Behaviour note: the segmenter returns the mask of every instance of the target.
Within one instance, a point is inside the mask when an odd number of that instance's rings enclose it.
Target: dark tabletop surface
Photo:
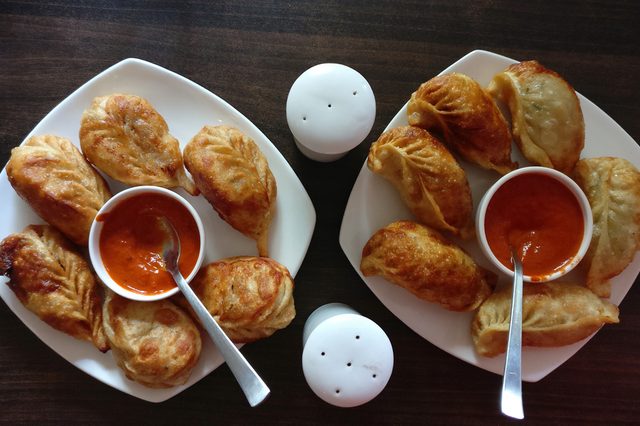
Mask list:
[[[245,346],[243,352],[273,390],[271,398],[257,409],[250,409],[225,365],[176,397],[159,404],[142,401],[104,385],[71,365],[34,336],[4,304],[0,302],[0,421],[10,424],[62,423],[225,424],[285,423],[488,424],[516,423],[499,414],[500,377],[470,365],[442,351],[413,332],[384,307],[354,272],[338,243],[339,228],[348,196],[370,146],[416,87],[473,49],[484,49],[518,59],[536,59],[562,74],[576,89],[599,106],[636,140],[640,140],[640,48],[640,3],[635,0],[526,1],[305,1],[155,2],[131,1],[4,1],[0,3],[0,163],[7,163],[10,152],[52,108],[90,78],[125,57],[141,58],[170,69],[216,93],[253,121],[279,149],[307,189],[317,212],[317,222],[308,253],[296,277],[295,297],[297,316],[291,325],[268,339]],[[640,420],[640,293],[637,281],[620,306],[621,324],[604,328],[576,355],[540,382],[523,384],[527,424],[637,424]],[[336,409],[317,398],[306,385],[301,368],[301,333],[306,318],[317,306],[334,301],[346,303],[384,327],[394,346],[395,368],[386,389],[372,402],[354,409]],[[310,66],[325,62],[340,62],[356,69],[370,82],[377,100],[377,118],[368,139],[345,157],[333,163],[316,163],[303,156],[295,147],[286,122],[285,105],[288,90],[298,75]]]

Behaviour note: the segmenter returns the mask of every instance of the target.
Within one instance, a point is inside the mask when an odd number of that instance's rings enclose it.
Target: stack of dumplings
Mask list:
[[[170,188],[181,187],[193,195],[203,194],[218,214],[235,229],[256,241],[259,256],[268,256],[268,232],[275,210],[276,182],[265,157],[255,142],[234,128],[226,126],[206,126],[187,144],[183,157],[178,140],[171,135],[164,119],[147,100],[135,95],[117,93],[95,98],[81,116],[79,135],[82,152],[68,139],[53,135],[34,136],[13,150],[6,169],[9,181],[15,190],[48,225],[32,225],[0,241],[0,274],[9,277],[8,285],[22,304],[51,326],[78,339],[92,342],[102,353],[109,350],[127,378],[152,388],[161,388],[185,384],[199,359],[202,347],[200,328],[185,300],[179,297],[152,302],[139,302],[123,298],[102,287],[84,256],[90,229],[98,211],[111,196],[109,185],[95,167],[111,178],[127,185],[152,185]],[[285,266],[267,257],[245,256],[219,260],[203,267],[192,284],[195,291],[231,339],[235,342],[249,342],[264,338],[289,325],[295,316],[292,278]],[[195,182],[186,174],[185,162]]]
[[[534,61],[525,61],[510,66],[495,75],[486,89],[465,74],[453,73],[437,76],[420,85],[407,104],[407,125],[386,130],[370,147],[367,163],[368,168],[391,183],[417,221],[396,221],[376,231],[363,247],[360,269],[364,276],[378,275],[424,300],[453,311],[473,311],[472,336],[478,355],[493,357],[505,351],[509,324],[511,289],[494,290],[498,277],[476,265],[475,261],[444,234],[465,239],[473,236],[473,202],[466,175],[456,156],[483,168],[505,174],[519,166],[511,158],[512,140],[528,162],[561,171],[574,179],[587,195],[594,218],[593,239],[581,266],[586,276],[584,284],[552,283],[525,285],[523,332],[523,344],[533,346],[563,346],[585,338],[605,324],[618,322],[618,308],[606,300],[611,294],[611,279],[627,267],[640,247],[640,172],[627,160],[609,157],[579,160],[585,144],[584,120],[578,97],[572,86],[557,73]],[[509,121],[502,115],[501,106],[510,114]]]

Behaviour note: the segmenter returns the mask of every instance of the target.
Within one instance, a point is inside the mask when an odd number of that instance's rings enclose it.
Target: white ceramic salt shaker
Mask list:
[[[337,160],[361,143],[368,135],[374,123],[376,111],[375,97],[367,80],[355,70],[342,64],[324,63],[312,67],[300,75],[291,88],[287,99],[286,110],[288,124],[297,146],[302,153],[313,160],[327,162]]]
[[[390,378],[393,367],[393,352],[391,343],[384,331],[373,321],[361,315],[346,305],[338,303],[330,303],[315,310],[306,321],[303,332],[303,353],[302,357],[303,371],[308,384],[316,395],[330,404],[341,407],[353,407],[361,405],[373,399],[383,390]]]

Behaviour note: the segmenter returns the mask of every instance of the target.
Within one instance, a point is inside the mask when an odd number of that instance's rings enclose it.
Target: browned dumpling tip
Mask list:
[[[82,150],[87,159],[110,177],[129,185],[152,185],[170,188],[180,186],[194,196],[198,193],[192,181],[188,178],[184,169],[179,143],[169,132],[166,122],[147,100],[137,96],[119,93],[95,98],[89,108],[85,110],[82,116],[79,135]]]
[[[611,292],[611,284],[609,280],[622,272],[633,259],[635,254],[640,248],[640,173],[628,160],[611,157],[601,157],[580,160],[576,165],[574,172],[574,178],[588,198],[593,213],[593,233],[590,246],[581,264],[587,272],[587,286],[600,297],[609,297]]]
[[[295,316],[295,309],[293,295],[294,282],[287,268],[272,259],[264,257],[232,257],[209,264],[202,268],[190,284],[205,306],[230,339],[236,343],[250,342],[271,336],[274,332],[289,325]],[[182,306],[189,306],[181,295],[175,299]]]
[[[58,229],[74,242],[81,245],[87,244],[91,224],[98,211],[111,196],[110,189],[100,174],[96,172],[84,158],[80,152],[68,139],[51,135],[43,135],[30,137],[24,144],[13,149],[6,170],[9,181],[18,194],[30,205],[39,216]]]
[[[201,338],[199,330],[189,316],[180,308],[168,300],[162,300],[150,302],[133,301],[119,296],[109,290],[103,307],[104,327],[111,346],[113,355],[118,365],[128,378],[149,387],[156,388],[165,388],[183,384],[187,381],[199,359],[201,351]]]
[[[397,221],[379,230],[370,238],[363,249],[360,269],[365,276],[379,275],[391,282],[408,290],[421,299],[436,303],[451,311],[470,311],[478,307],[492,292],[498,278],[494,274],[480,267],[461,249],[447,240],[436,231],[420,224],[408,221]]]
[[[409,124],[433,131],[442,136],[445,142],[466,159],[487,169],[497,170],[501,175],[517,168],[517,164],[511,161],[511,137],[507,123],[493,100],[476,81],[463,74],[453,73],[438,76],[422,84],[412,95],[407,107]]]
[[[512,119],[512,130],[515,141],[525,157],[532,163],[556,169],[569,174],[579,158],[585,142],[584,122],[579,100],[572,86],[557,73],[546,68],[536,61],[526,61],[510,66],[494,77],[487,90],[495,97],[508,105]]]
[[[268,231],[274,212],[277,192],[276,183],[265,157],[253,140],[234,128],[226,126],[205,126],[193,137],[184,149],[185,165],[192,175],[198,188],[220,216],[224,220],[237,230],[257,241],[259,256],[268,256]]]
[[[386,131],[371,146],[366,164],[370,170],[386,178],[396,187],[405,203],[420,222],[442,230],[446,230],[467,238],[473,236],[472,205],[472,198],[466,175],[455,159],[440,141],[426,130],[412,126],[404,126]]]
[[[534,346],[553,347],[571,344],[589,336],[606,323],[618,323],[618,307],[599,298],[587,288],[579,285],[560,282],[541,283],[525,284],[523,293],[522,334],[522,346]],[[483,356],[492,357],[505,352],[508,337],[512,294],[512,287],[506,287],[492,295],[481,305],[472,322],[472,335],[476,351]]]
[[[47,225],[30,225],[21,232],[6,237],[0,244],[0,273],[9,277],[8,285],[23,305],[51,326],[76,338],[92,342],[99,350],[106,352],[109,348],[103,329],[102,320],[100,288],[88,264],[80,255],[72,244],[58,231]]]

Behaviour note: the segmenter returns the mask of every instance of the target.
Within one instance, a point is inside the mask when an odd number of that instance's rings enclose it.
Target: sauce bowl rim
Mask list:
[[[153,301],[160,300],[176,295],[180,291],[177,286],[163,293],[148,295],[131,291],[123,287],[113,280],[105,268],[101,255],[99,242],[104,222],[96,220],[100,215],[109,212],[121,202],[134,196],[149,193],[161,194],[177,201],[184,206],[196,222],[200,239],[200,244],[198,257],[192,271],[185,279],[188,283],[198,272],[204,259],[205,243],[204,227],[201,218],[193,206],[181,195],[169,189],[157,186],[143,185],[128,188],[115,194],[101,207],[93,221],[90,230],[88,248],[91,263],[98,278],[111,290],[123,297],[138,301]]]
[[[578,202],[583,218],[583,229],[582,240],[577,252],[569,262],[560,270],[547,275],[539,276],[522,275],[525,282],[549,282],[564,276],[576,267],[584,257],[590,245],[593,231],[593,218],[590,204],[584,192],[572,178],[557,170],[548,167],[538,166],[528,166],[516,169],[500,177],[485,193],[479,203],[476,213],[476,230],[478,243],[485,257],[504,274],[513,277],[513,271],[502,264],[493,253],[487,240],[485,229],[485,221],[487,208],[494,194],[508,181],[519,175],[531,173],[546,175],[555,179],[569,189]]]

